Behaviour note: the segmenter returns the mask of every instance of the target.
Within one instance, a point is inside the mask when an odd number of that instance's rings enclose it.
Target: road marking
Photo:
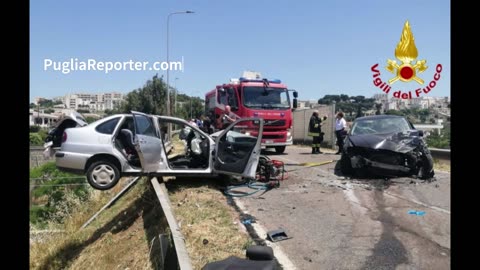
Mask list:
[[[366,214],[368,210],[367,208],[362,205],[359,199],[355,194],[352,185],[349,183],[346,184],[347,188],[346,190],[343,190],[344,195],[354,208],[357,208],[360,213],[362,214]]]
[[[440,212],[445,213],[450,215],[451,213],[450,211],[439,207],[433,206],[431,206],[416,200],[407,198],[400,195],[393,194],[386,191],[384,191],[384,194],[389,195],[389,196],[404,200],[418,204],[427,208],[429,208]]]
[[[265,241],[266,245],[272,248],[274,252],[274,255],[279,263],[282,265],[283,269],[288,270],[295,270],[297,269],[287,256],[283,251],[279,245],[268,241]],[[254,223],[251,223],[251,225],[259,237],[263,239],[266,239],[267,235],[267,233],[263,226],[259,225],[258,220]],[[239,199],[240,198],[233,197],[233,200],[241,212],[245,213],[247,211],[245,206],[244,205]]]
[[[387,191],[384,191],[384,194],[397,198],[411,202],[425,207],[434,210],[450,215],[451,213],[450,211],[439,207],[433,206],[431,206],[416,200],[404,197],[400,195],[396,195],[391,193]],[[346,195],[349,201],[361,206],[360,202],[359,202],[357,197],[354,195],[353,190],[353,186],[349,183],[347,183],[347,190],[343,190]],[[310,167],[315,170],[319,171],[330,176],[336,177],[339,178],[336,175],[326,170],[316,167]],[[284,159],[285,161],[294,162],[298,162],[296,161],[282,157],[278,157],[280,159]]]

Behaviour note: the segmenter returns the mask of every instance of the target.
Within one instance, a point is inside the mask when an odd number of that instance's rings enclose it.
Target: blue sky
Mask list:
[[[382,80],[388,80],[394,76],[385,70],[387,59],[395,59],[394,51],[399,40],[405,21],[409,20],[418,51],[418,60],[427,59],[428,70],[418,75],[427,82],[433,79],[436,64],[442,64],[441,78],[433,90],[427,96],[450,96],[450,0],[361,1],[354,0],[296,1],[273,0],[269,1],[250,0],[236,1],[209,0],[151,1],[93,1],[89,0],[77,1],[45,0],[30,2],[30,100],[37,96],[50,98],[76,92],[97,93],[115,91],[126,93],[142,86],[157,73],[166,79],[166,71],[113,71],[107,74],[101,71],[76,71],[66,74],[51,69],[44,71],[44,60],[69,61],[72,57],[84,62],[89,58],[98,61],[166,61],[166,30],[167,14],[177,11],[194,10],[194,14],[173,15],[170,20],[169,57],[171,62],[184,59],[184,71],[170,71],[170,84],[178,87],[179,91],[190,95],[201,96],[218,84],[225,83],[231,78],[239,77],[244,70],[260,71],[264,77],[280,79],[290,88],[298,90],[300,99],[317,99],[327,94],[364,95],[368,97],[383,92],[373,85],[371,66],[379,62]],[[412,91],[420,86],[414,82],[398,82],[392,85],[392,91],[397,90]]]

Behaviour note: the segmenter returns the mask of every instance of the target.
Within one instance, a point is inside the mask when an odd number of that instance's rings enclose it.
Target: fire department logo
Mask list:
[[[386,69],[390,72],[396,74],[396,76],[388,81],[391,85],[392,84],[399,80],[406,82],[413,80],[422,85],[424,82],[421,78],[417,77],[417,73],[421,73],[425,71],[428,67],[426,64],[426,60],[422,60],[416,61],[416,63],[412,65],[412,61],[416,60],[418,56],[418,52],[414,41],[414,37],[411,31],[410,26],[408,21],[406,21],[404,26],[400,40],[395,50],[395,57],[400,60],[400,64],[397,64],[397,61],[388,59]]]
[[[420,74],[427,70],[426,60],[417,60],[418,56],[418,52],[408,19],[404,25],[400,40],[395,49],[395,57],[400,61],[387,59],[387,66],[384,68],[396,76],[386,81],[382,80],[378,63],[372,66],[371,70],[373,73],[373,82],[374,86],[380,88],[384,93],[388,94],[392,88],[391,85],[398,81],[401,81],[407,83],[413,80],[422,86],[424,84],[424,80],[417,75]],[[437,84],[440,79],[442,68],[442,64],[437,64],[435,67],[433,79],[424,86],[410,91],[400,90],[394,91],[393,97],[404,99],[411,99],[414,97],[420,97],[421,94],[428,94]]]

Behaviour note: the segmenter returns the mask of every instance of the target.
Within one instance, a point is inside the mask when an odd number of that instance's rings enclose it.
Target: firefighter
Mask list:
[[[314,110],[310,119],[309,123],[308,136],[309,136],[313,137],[312,146],[312,154],[318,154],[322,153],[320,150],[320,145],[323,140],[322,137],[323,137],[323,133],[321,131],[322,120],[319,116],[319,112],[318,110]],[[327,120],[327,116],[323,116],[323,121]]]

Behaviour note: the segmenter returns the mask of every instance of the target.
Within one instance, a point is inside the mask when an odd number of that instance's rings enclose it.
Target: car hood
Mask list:
[[[423,143],[422,137],[418,136],[418,131],[406,131],[408,132],[397,133],[375,134],[349,135],[348,139],[347,146],[360,147],[373,149],[377,149],[388,150],[401,153],[406,153],[411,151],[421,144]]]

